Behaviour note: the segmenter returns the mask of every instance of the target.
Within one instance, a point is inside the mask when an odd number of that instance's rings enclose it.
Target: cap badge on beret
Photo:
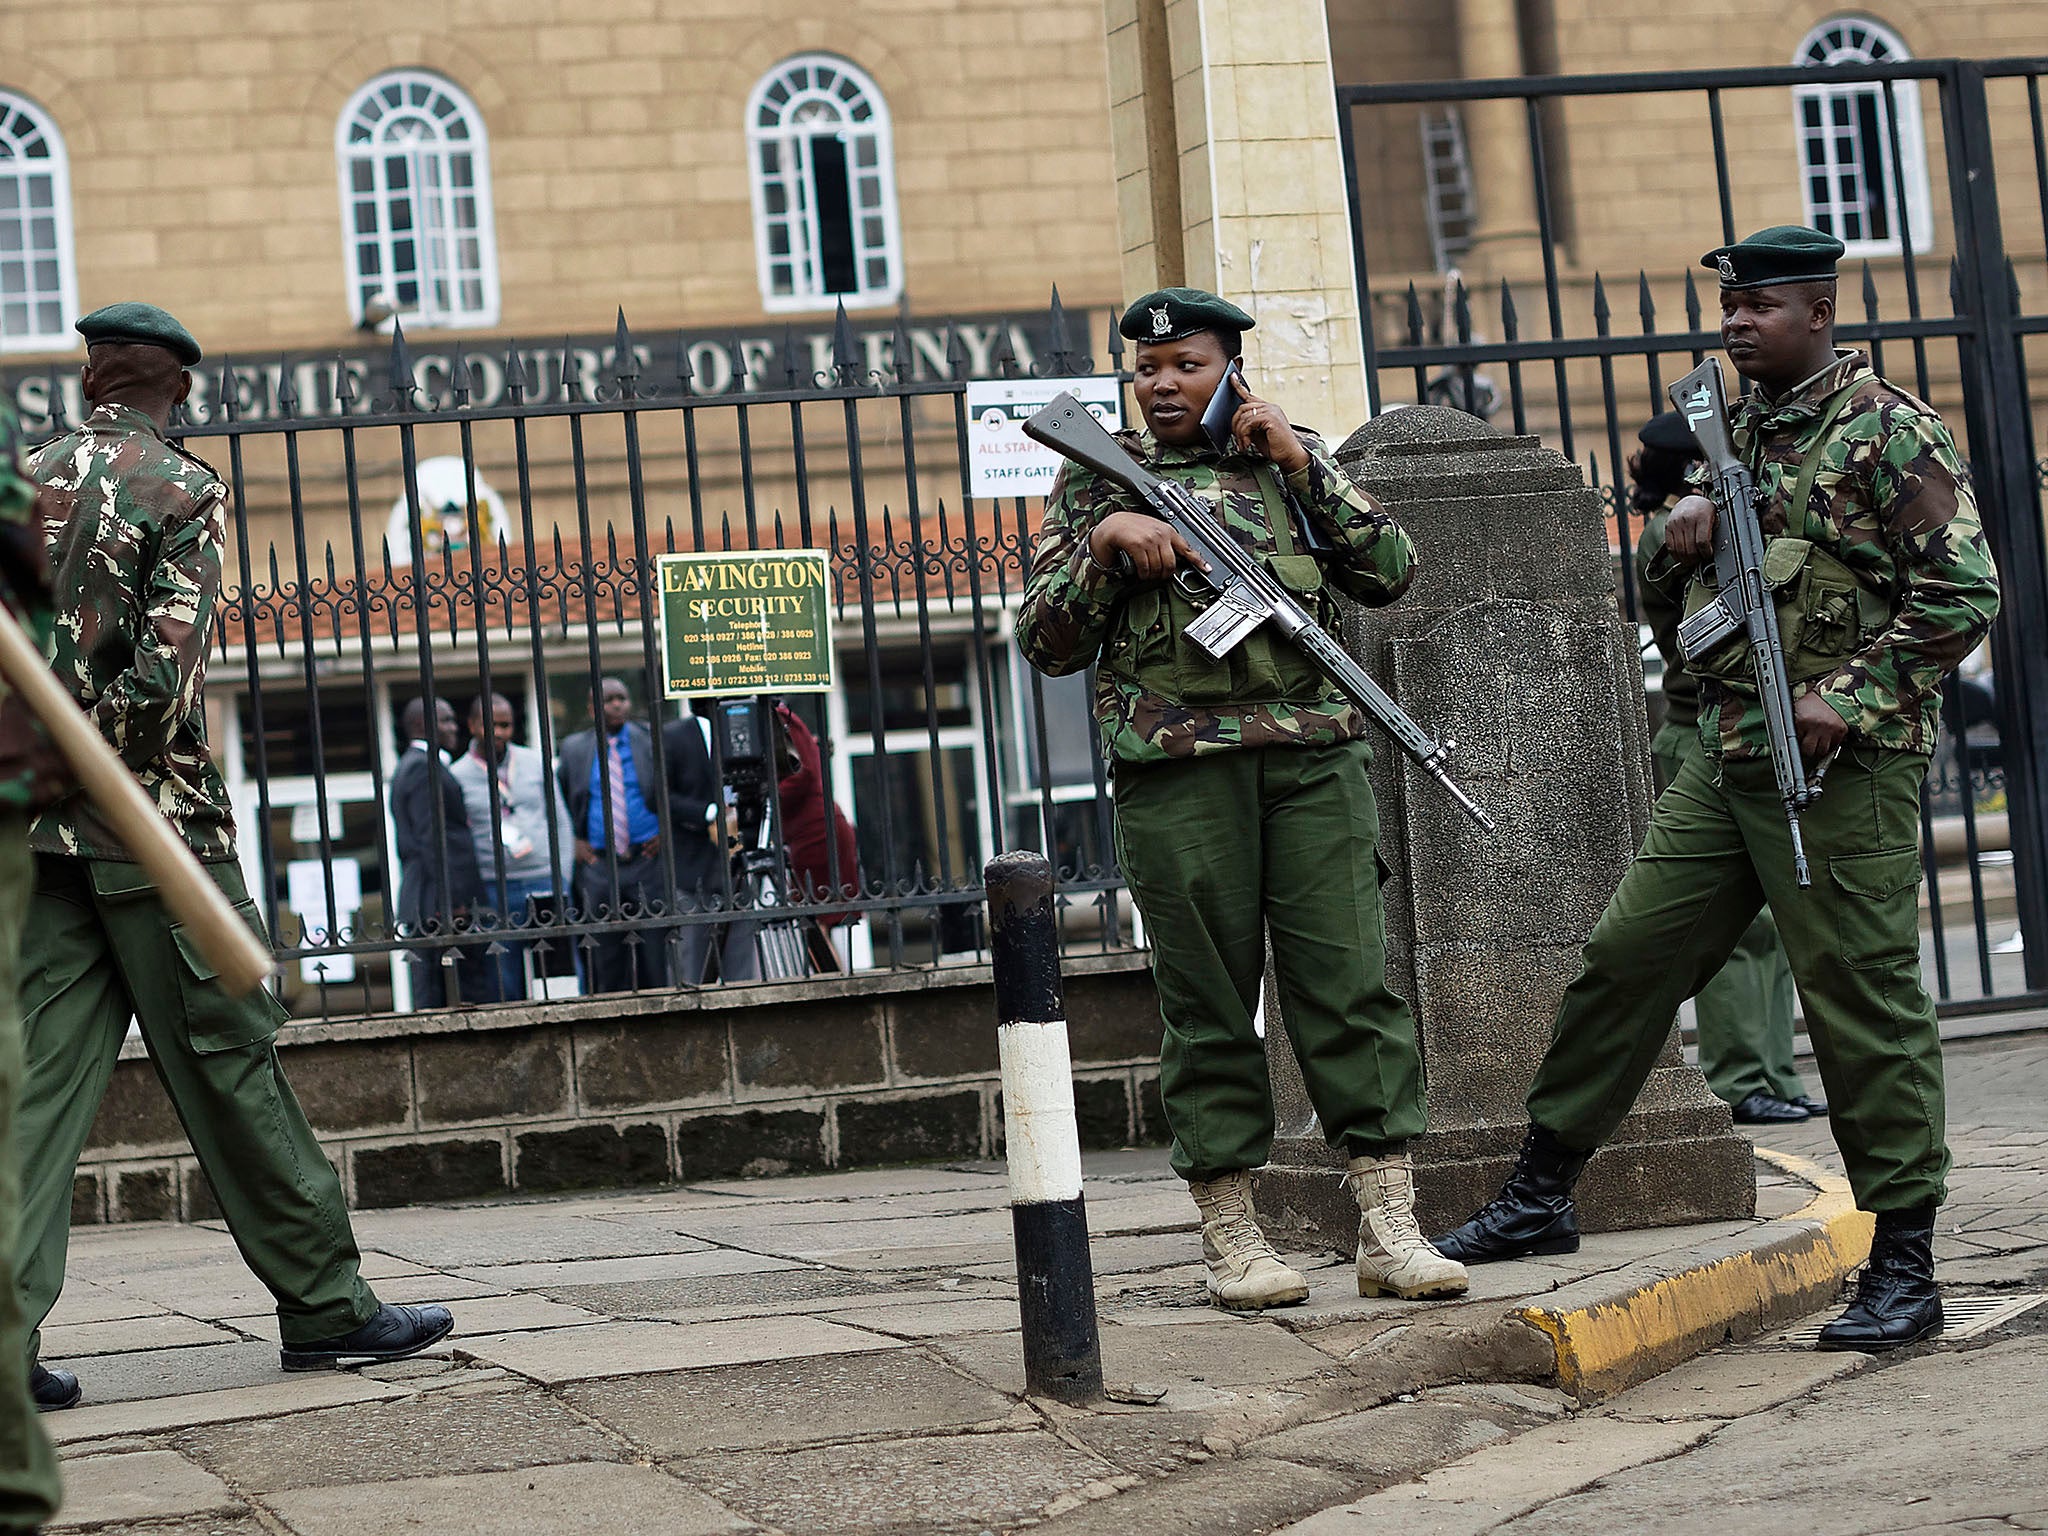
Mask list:
[[[1724,252],[1718,255],[1718,267],[1719,275],[1724,282],[1732,283],[1737,280],[1737,271],[1733,261],[1729,255]]]
[[[1161,337],[1168,335],[1172,328],[1168,305],[1160,305],[1150,309],[1150,316],[1153,335]]]

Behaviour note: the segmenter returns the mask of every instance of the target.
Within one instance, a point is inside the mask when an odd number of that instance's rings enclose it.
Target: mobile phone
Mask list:
[[[1231,425],[1237,411],[1246,402],[1237,387],[1241,374],[1242,362],[1233,358],[1204,411],[1201,424],[1208,439],[1219,453],[1230,453],[1233,447]]]

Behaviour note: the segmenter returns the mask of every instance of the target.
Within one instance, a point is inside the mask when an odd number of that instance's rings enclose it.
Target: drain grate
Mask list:
[[[2048,1293],[1943,1297],[1945,1327],[1938,1337],[1940,1342],[1960,1342],[1983,1334],[2016,1318],[2048,1300]],[[1821,1329],[1835,1319],[1831,1316],[1772,1337],[1771,1344],[1787,1347],[1813,1347]]]

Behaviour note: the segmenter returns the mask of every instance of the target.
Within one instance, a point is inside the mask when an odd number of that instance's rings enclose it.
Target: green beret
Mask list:
[[[1243,310],[1212,292],[1186,287],[1173,287],[1152,292],[1135,301],[1125,310],[1118,328],[1123,337],[1142,342],[1167,342],[1205,331],[1237,334],[1255,327],[1256,322]]]
[[[189,331],[165,310],[147,303],[127,301],[103,307],[79,319],[74,327],[89,344],[104,342],[156,345],[170,351],[183,366],[192,367],[201,361],[202,349]]]
[[[1739,242],[1709,252],[1701,258],[1701,266],[1717,270],[1722,289],[1750,289],[1782,284],[1835,279],[1837,260],[1845,253],[1844,243],[1830,235],[1805,226],[1783,225],[1764,229]]]

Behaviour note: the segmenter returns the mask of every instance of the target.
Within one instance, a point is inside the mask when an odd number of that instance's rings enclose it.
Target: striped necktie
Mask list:
[[[629,834],[630,826],[624,780],[622,756],[616,736],[607,739],[609,763],[609,824],[612,850],[622,858],[630,851]]]

